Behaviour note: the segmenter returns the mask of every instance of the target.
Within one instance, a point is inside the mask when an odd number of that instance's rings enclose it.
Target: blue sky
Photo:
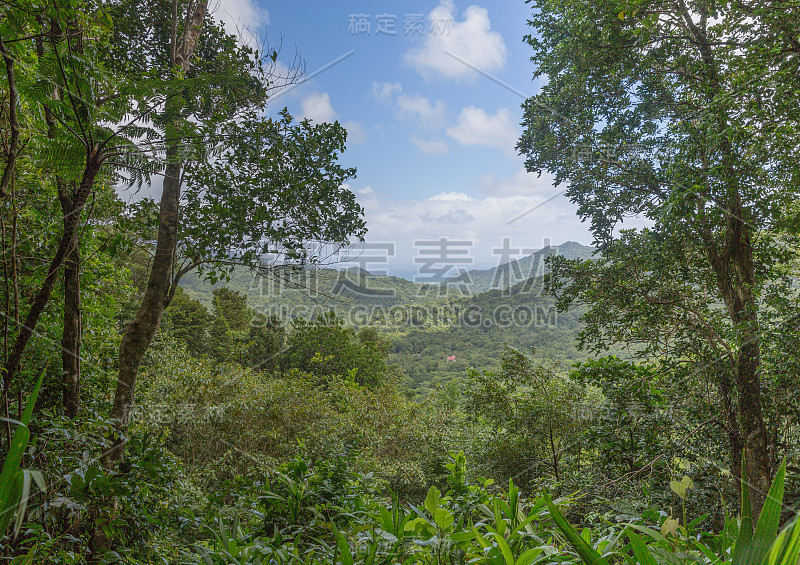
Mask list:
[[[449,0],[407,2],[294,0],[290,2],[269,2],[261,0],[222,0],[214,13],[232,30],[239,21],[260,37],[265,32],[270,44],[282,46],[281,61],[288,64],[297,52],[304,62],[308,80],[274,99],[271,111],[287,107],[293,115],[319,121],[339,120],[349,131],[348,147],[342,162],[358,168],[358,176],[349,184],[365,208],[369,231],[367,242],[394,244],[394,257],[387,252],[388,265],[367,264],[367,268],[414,279],[427,249],[419,241],[461,240],[461,257],[472,261],[460,265],[479,269],[496,265],[499,255],[493,253],[507,237],[512,248],[529,253],[549,238],[555,244],[569,240],[587,244],[592,240],[587,228],[575,215],[575,207],[562,196],[554,198],[518,221],[508,222],[559,192],[548,176],[527,174],[513,148],[520,133],[522,95],[534,94],[539,85],[532,82],[533,66],[529,59],[531,51],[523,42],[529,9],[523,0],[498,2]]]

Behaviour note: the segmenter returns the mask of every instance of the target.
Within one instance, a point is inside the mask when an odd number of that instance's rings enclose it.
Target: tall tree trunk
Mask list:
[[[29,312],[19,331],[10,354],[4,366],[3,383],[3,391],[4,397],[8,394],[12,380],[20,368],[22,356],[33,334],[40,318],[49,300],[56,281],[56,273],[64,262],[77,237],[82,210],[91,191],[102,164],[101,153],[96,150],[87,153],[87,160],[81,180],[77,188],[72,195],[73,212],[65,216],[63,224],[63,232],[56,252],[50,263],[44,280],[39,290],[33,298]]]
[[[770,487],[772,472],[768,449],[768,435],[762,411],[759,370],[760,360],[760,339],[757,315],[758,307],[753,291],[755,284],[755,270],[752,257],[752,244],[749,234],[749,229],[743,219],[744,211],[737,194],[731,200],[725,244],[721,251],[707,243],[706,247],[710,263],[714,270],[719,288],[738,338],[738,350],[733,377],[738,398],[737,412],[740,435],[745,459],[745,466],[754,516],[758,516]]]
[[[63,329],[61,345],[62,351],[62,378],[63,402],[65,413],[69,418],[75,418],[78,414],[80,402],[80,358],[82,327],[81,313],[80,276],[80,263],[78,234],[76,230],[66,261],[64,271],[64,300]],[[64,199],[62,205],[66,219],[68,214],[67,207],[72,208],[71,198],[68,206],[64,207]]]
[[[718,367],[716,382],[721,401],[724,420],[724,427],[728,436],[730,463],[730,469],[737,494],[737,501],[740,497],[741,487],[740,481],[742,464],[743,445],[741,429],[737,415],[737,410],[731,399],[731,379],[730,368],[726,363]]]
[[[758,306],[754,292],[756,281],[751,230],[742,197],[740,174],[731,141],[726,136],[729,129],[728,116],[723,108],[714,118],[720,158],[719,169],[724,180],[725,194],[722,207],[727,216],[724,241],[720,247],[707,232],[702,234],[709,262],[714,270],[718,287],[727,308],[729,316],[738,337],[738,356],[736,361],[735,384],[738,395],[738,412],[741,435],[744,442],[745,466],[751,494],[751,505],[755,516],[759,515],[771,483],[771,469],[768,448],[768,436],[762,412],[759,374],[760,356],[760,340],[758,320]],[[723,93],[719,72],[722,65],[717,59],[704,27],[702,29],[696,25],[687,6],[681,1],[682,16],[705,63],[704,73],[708,80],[706,99],[710,108],[718,106],[716,99]]]
[[[174,283],[173,273],[177,240],[182,164],[179,160],[179,147],[181,140],[174,135],[169,139],[166,155],[167,161],[159,212],[159,224],[155,255],[143,299],[137,314],[126,328],[120,346],[118,377],[111,417],[118,422],[118,430],[122,431],[127,424],[133,407],[137,373],[142,360],[158,329],[161,317],[171,298],[171,288]],[[174,65],[185,73],[189,68],[207,10],[207,0],[201,0],[196,4],[179,43],[174,37],[170,49]],[[121,433],[115,444],[104,458],[107,465],[119,460],[125,451]],[[180,102],[177,96],[168,99],[165,110],[166,114]],[[167,128],[176,133],[179,127]]]
[[[738,396],[738,414],[744,446],[745,466],[751,494],[751,504],[754,515],[758,517],[771,485],[771,469],[768,446],[768,435],[762,411],[759,368],[760,364],[760,335],[758,319],[758,306],[754,293],[756,278],[750,229],[745,220],[746,214],[737,190],[732,202],[729,220],[726,247],[730,255],[731,282],[727,298],[732,320],[739,336],[739,350],[737,362],[736,385]]]
[[[180,192],[180,163],[171,163],[167,166],[164,182],[159,214],[159,227],[155,254],[144,296],[136,315],[126,328],[120,345],[119,364],[120,364],[114,403],[111,416],[119,420],[122,425],[127,424],[133,404],[136,378],[139,366],[157,331],[164,309],[168,306],[177,239],[178,215]],[[111,459],[119,459],[121,445],[116,445]],[[174,158],[177,152],[174,147],[167,151],[168,158]]]
[[[759,348],[757,341],[742,346],[740,350],[739,370],[737,376],[739,395],[739,416],[745,444],[744,454],[747,479],[751,492],[751,501],[754,517],[759,515],[771,485],[771,477],[772,473],[768,449],[767,432],[761,408],[760,393],[760,381],[758,373]]]
[[[737,293],[742,296],[742,307],[737,311],[738,325],[741,329],[739,353],[736,381],[739,395],[738,404],[739,420],[745,447],[744,451],[747,479],[750,486],[752,508],[755,517],[759,515],[771,485],[771,469],[768,444],[768,435],[762,411],[759,368],[760,362],[760,340],[757,316],[757,306],[752,291],[752,262],[749,258],[752,251],[748,237],[740,251],[746,255],[742,261],[737,258],[737,262],[751,276],[737,287]]]
[[[8,87],[8,126],[10,130],[10,136],[8,140],[8,146],[6,154],[6,161],[0,181],[0,198],[5,198],[14,173],[15,164],[19,150],[19,127],[17,111],[18,99],[18,94],[15,80],[14,63],[14,58],[7,50],[5,43],[0,36],[0,53],[5,64]]]
[[[80,400],[80,354],[82,331],[80,280],[79,231],[75,229],[65,262],[64,271],[64,303],[62,337],[61,345],[62,351],[62,392],[65,414],[71,419],[77,416]],[[74,183],[69,183],[57,175],[56,183],[66,229],[66,219],[75,214],[80,216],[85,201],[77,205]],[[73,42],[76,53],[83,53],[83,34],[78,21],[70,21],[68,25],[69,35],[75,38]],[[46,111],[46,119],[48,126],[48,136],[52,138],[55,132],[55,124],[52,114]]]

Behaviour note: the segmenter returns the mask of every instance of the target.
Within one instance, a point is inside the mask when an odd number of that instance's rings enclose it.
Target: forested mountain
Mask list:
[[[463,274],[448,280],[454,284],[463,283],[471,293],[476,294],[494,289],[503,289],[511,287],[527,279],[543,276],[549,270],[544,260],[549,256],[558,255],[568,259],[590,259],[596,249],[574,242],[569,241],[557,246],[549,246],[536,251],[525,257],[506,262],[490,269],[476,270],[470,270]]]
[[[494,289],[504,290],[528,279],[540,277],[548,271],[544,260],[553,254],[569,259],[590,259],[595,249],[573,242],[557,245],[538,250],[523,258],[507,262],[490,269],[469,270],[459,276],[450,278],[437,285],[416,283],[400,277],[372,274],[357,267],[339,270],[332,268],[282,270],[272,274],[263,275],[253,271],[238,269],[232,271],[230,280],[209,284],[200,273],[195,273],[182,279],[181,286],[193,297],[209,307],[213,288],[223,285],[247,295],[251,306],[255,308],[275,306],[301,306],[311,309],[317,306],[329,307],[344,312],[351,305],[384,305],[425,303],[442,299],[442,295],[457,296],[475,295]]]
[[[254,313],[288,320],[294,317],[312,319],[332,311],[347,325],[357,329],[366,326],[376,327],[391,344],[389,360],[405,378],[401,382],[415,394],[425,394],[452,380],[462,382],[468,368],[487,370],[498,368],[506,346],[534,353],[538,361],[545,363],[559,363],[564,367],[595,356],[578,349],[579,318],[583,310],[576,307],[557,313],[554,299],[545,294],[542,275],[546,272],[544,258],[557,254],[569,259],[591,258],[594,249],[572,242],[542,249],[524,258],[491,269],[467,271],[470,283],[464,286],[465,276],[451,279],[441,285],[414,283],[402,278],[373,275],[355,268],[344,271],[325,269],[287,273],[285,282],[248,272],[233,270],[230,280],[211,285],[199,276],[183,278],[182,286],[189,296],[210,308],[215,288],[228,288],[245,296]]]

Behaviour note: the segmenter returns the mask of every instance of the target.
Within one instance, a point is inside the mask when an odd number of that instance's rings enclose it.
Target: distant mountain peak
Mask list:
[[[571,259],[590,259],[596,248],[572,241],[568,241],[558,245],[548,245],[534,252],[527,256],[509,261],[488,269],[479,269],[469,270],[446,280],[445,283],[464,285],[473,294],[477,294],[491,290],[498,289],[503,290],[514,286],[523,281],[544,275],[547,270],[544,259],[552,255],[559,255]]]

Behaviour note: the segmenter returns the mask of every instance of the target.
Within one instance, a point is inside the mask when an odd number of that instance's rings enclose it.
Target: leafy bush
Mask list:
[[[342,379],[320,382],[317,376],[294,369],[281,374],[269,374],[232,364],[219,365],[208,359],[193,358],[181,347],[167,347],[155,354],[143,379],[145,383],[136,419],[143,428],[154,426],[168,433],[165,439],[167,447],[184,462],[189,473],[202,478],[202,484],[213,492],[222,481],[234,476],[257,478],[265,468],[274,468],[298,454],[301,443],[310,457],[321,460],[353,453],[352,465],[387,482],[403,496],[424,493],[429,485],[443,475],[449,424],[440,421],[441,415],[430,407],[409,401],[390,383],[375,388],[362,386],[351,380]]]
[[[245,563],[372,564],[377,563],[531,565],[535,563],[605,565],[613,563],[662,565],[731,563],[737,565],[795,565],[800,557],[800,527],[796,521],[779,531],[784,474],[784,466],[779,471],[755,531],[747,508],[739,520],[728,519],[725,529],[718,534],[709,534],[697,529],[698,519],[691,522],[655,511],[620,524],[609,523],[602,528],[577,530],[566,520],[562,509],[572,501],[565,498],[554,500],[545,492],[527,501],[512,480],[506,490],[497,494],[488,493],[486,486],[464,482],[465,460],[462,454],[451,454],[447,484],[451,486],[444,494],[432,486],[420,504],[401,505],[396,498],[388,502],[379,497],[363,498],[357,506],[336,506],[336,512],[325,516],[314,509],[314,496],[303,490],[304,507],[314,515],[314,535],[292,523],[301,515],[285,495],[266,497],[267,506],[285,519],[268,536],[235,520],[229,528],[222,520],[213,531],[213,537],[186,554],[186,563]],[[313,467],[299,458],[288,467],[297,476],[305,476]],[[673,492],[684,500],[692,482],[688,478],[671,485]],[[297,492],[297,482],[285,477],[296,484],[285,493]]]

